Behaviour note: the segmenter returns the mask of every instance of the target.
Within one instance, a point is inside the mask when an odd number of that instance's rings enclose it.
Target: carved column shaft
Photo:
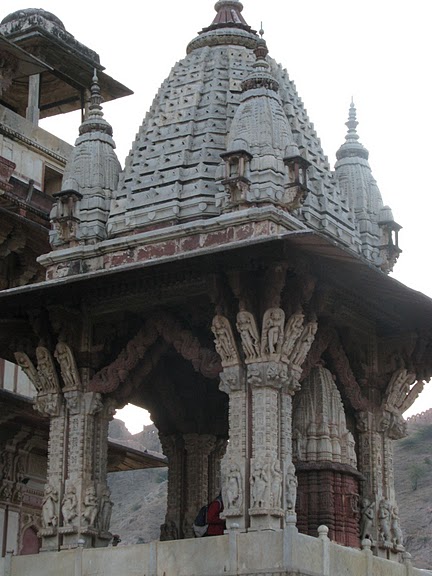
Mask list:
[[[185,479],[183,475],[184,467],[184,443],[183,438],[179,435],[163,435],[159,435],[162,446],[163,452],[168,458],[168,484],[167,507],[165,522],[161,527],[161,540],[174,540],[183,537],[184,498],[183,497],[183,486]]]
[[[216,443],[216,438],[211,435],[201,435],[192,433],[183,435],[186,454],[186,473],[185,494],[186,508],[183,523],[183,529],[184,537],[194,537],[192,526],[197,513],[204,504],[207,504],[211,496],[208,492],[208,458]]]

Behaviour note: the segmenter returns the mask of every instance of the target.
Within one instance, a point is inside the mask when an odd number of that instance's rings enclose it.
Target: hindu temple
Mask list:
[[[22,10],[5,17],[0,24],[0,336],[4,386],[0,400],[0,516],[0,576],[52,575],[83,576],[112,574],[162,576],[189,575],[418,576],[432,573],[414,568],[405,547],[394,488],[393,443],[407,433],[403,415],[432,375],[432,300],[389,277],[400,254],[398,225],[372,174],[368,150],[360,141],[355,103],[349,104],[346,136],[332,169],[289,73],[272,58],[264,38],[248,24],[240,0],[218,0],[206,26],[192,39],[160,88],[134,139],[123,170],[117,157],[112,128],[103,111],[103,101],[127,96],[132,91],[106,74],[97,54],[76,40],[56,16],[41,9]],[[106,471],[162,465],[168,464],[168,506],[159,542],[113,548],[110,521],[112,505]],[[158,430],[165,458],[129,452],[108,442],[108,424],[115,411],[129,402],[148,410]],[[216,538],[194,538],[192,525],[198,509],[222,492],[226,533]],[[75,109],[83,111],[74,147],[39,128],[38,119]],[[25,376],[35,399],[23,399],[16,385]],[[32,554],[23,554],[25,536],[32,539]]]

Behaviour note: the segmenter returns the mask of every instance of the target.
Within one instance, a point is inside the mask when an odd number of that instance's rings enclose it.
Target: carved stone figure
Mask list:
[[[39,375],[35,367],[28,356],[23,352],[18,351],[14,355],[17,363],[32,383],[38,392],[43,391],[43,387],[39,377]]]
[[[282,480],[282,474],[279,461],[275,460],[272,465],[271,470],[271,505],[275,508],[280,508],[281,504]]]
[[[391,532],[392,542],[395,547],[403,547],[404,543],[403,533],[400,526],[398,506],[393,506],[391,516]]]
[[[297,341],[290,358],[291,362],[296,366],[301,367],[310,349],[315,338],[316,333],[318,328],[317,322],[311,322],[306,325],[303,331],[301,337]]]
[[[64,390],[77,390],[81,389],[81,382],[74,356],[69,346],[63,342],[59,342],[56,347],[55,356],[60,364],[62,377],[64,385]]]
[[[111,516],[113,504],[111,500],[111,493],[108,487],[105,487],[102,491],[100,498],[100,504],[98,520],[99,526],[100,529],[105,532],[108,532],[110,527]]]
[[[303,325],[304,317],[303,313],[300,311],[291,316],[287,322],[285,330],[284,341],[281,352],[283,361],[287,361],[291,354],[298,339],[301,335],[303,331]]]
[[[294,513],[296,504],[297,497],[297,493],[298,481],[295,471],[295,466],[292,464],[290,464],[287,469],[285,480],[285,495],[286,509],[288,513]]]
[[[386,499],[382,499],[379,505],[379,509],[378,514],[380,534],[383,543],[389,545],[392,539],[391,534],[391,514],[392,508],[390,502]]]
[[[246,361],[252,361],[258,359],[260,356],[259,341],[259,337],[254,316],[250,313],[246,311],[240,311],[237,316],[237,323],[236,325],[240,335],[243,349],[245,354]]]
[[[263,508],[267,507],[268,503],[268,499],[267,495],[269,486],[269,476],[266,464],[262,464],[256,463],[252,472],[251,481],[252,508]]]
[[[373,529],[375,521],[375,502],[370,502],[370,499],[365,498],[362,503],[361,517],[360,526],[360,537],[361,541],[367,538],[373,542]]]
[[[95,527],[96,520],[98,513],[98,502],[94,486],[89,486],[86,491],[84,499],[84,509],[82,513],[82,517],[84,524],[91,527]]]
[[[222,316],[218,315],[213,318],[212,331],[215,336],[215,344],[216,350],[220,356],[223,365],[235,364],[238,360],[238,356],[236,347],[230,324],[228,320]]]
[[[282,309],[278,308],[272,308],[265,312],[263,320],[263,328],[261,346],[261,355],[274,355],[280,353],[280,349],[283,341],[283,330],[285,318],[285,315]]]
[[[59,385],[58,378],[53,359],[50,352],[45,348],[40,346],[36,348],[37,366],[37,370],[44,392],[51,393],[59,391]]]
[[[262,379],[260,370],[258,366],[256,365],[249,365],[248,367],[247,378],[248,383],[252,386],[259,386],[263,384],[263,380]]]
[[[243,503],[243,499],[242,478],[240,469],[236,463],[232,463],[229,467],[226,479],[226,505],[227,511],[234,509],[240,511],[241,511]]]
[[[78,505],[76,493],[76,489],[72,484],[67,490],[64,496],[62,503],[62,512],[64,523],[64,525],[71,525],[74,520],[77,516],[77,505]]]
[[[58,501],[58,493],[52,486],[48,484],[45,489],[44,496],[42,503],[42,526],[47,529],[56,527],[58,523],[58,518],[56,512],[57,505]]]

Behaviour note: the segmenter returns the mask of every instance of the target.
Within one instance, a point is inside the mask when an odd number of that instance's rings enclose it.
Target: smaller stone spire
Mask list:
[[[78,138],[64,172],[61,191],[53,196],[58,200],[51,213],[53,228],[50,234],[51,245],[54,249],[72,247],[81,244],[92,244],[106,238],[106,224],[112,197],[117,188],[121,167],[116,155],[112,127],[103,117],[101,89],[95,69],[90,90],[90,100],[88,117],[80,125]]]
[[[265,41],[262,37],[257,41],[257,45],[254,52],[256,60],[252,66],[254,70],[248,76],[242,83],[242,90],[244,92],[258,88],[266,88],[277,92],[279,88],[279,84],[271,73],[269,64],[266,59],[268,53],[268,49]]]
[[[352,98],[349,110],[349,115],[348,120],[345,124],[348,129],[345,139],[346,142],[341,146],[336,155],[338,160],[348,157],[356,156],[368,160],[369,156],[369,152],[359,141],[359,137],[357,133],[357,128],[358,124],[357,117],[357,113],[353,98]]]

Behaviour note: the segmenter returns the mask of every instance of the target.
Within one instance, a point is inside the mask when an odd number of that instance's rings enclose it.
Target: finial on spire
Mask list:
[[[356,129],[358,125],[356,114],[356,110],[353,97],[352,96],[349,111],[349,117],[347,122],[345,123],[348,128],[348,133],[345,138],[347,141],[358,140],[359,138]]]
[[[96,68],[94,68],[94,73],[92,79],[91,93],[89,109],[90,116],[103,116],[102,107],[101,105],[103,100],[100,87]]]
[[[259,32],[261,39],[263,39],[264,34],[263,23],[261,20],[261,26]]]

